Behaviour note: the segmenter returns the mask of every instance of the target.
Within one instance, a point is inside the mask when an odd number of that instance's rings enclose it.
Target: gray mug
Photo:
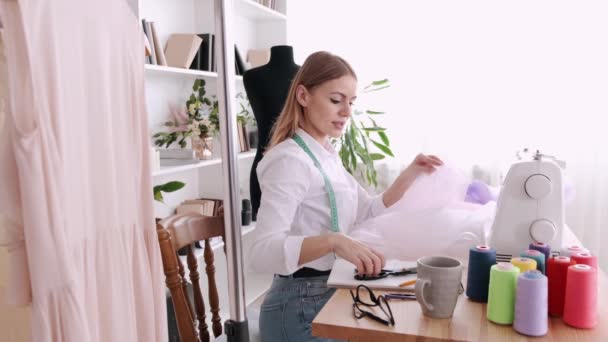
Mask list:
[[[440,256],[432,256],[428,257],[423,257],[417,260],[417,280],[415,286],[416,297],[422,309],[424,315],[435,318],[448,318],[452,316],[457,302],[458,297],[461,291],[462,263],[458,260],[453,258]]]

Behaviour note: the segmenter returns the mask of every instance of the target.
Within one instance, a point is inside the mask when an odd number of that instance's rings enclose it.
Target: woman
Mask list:
[[[257,168],[262,194],[256,225],[258,233],[251,250],[250,261],[257,271],[275,273],[272,285],[262,304],[260,318],[260,330],[263,341],[300,341],[315,340],[311,335],[311,322],[334,291],[326,286],[328,275],[336,257],[344,258],[354,264],[360,274],[378,274],[385,263],[383,255],[348,236],[349,231],[356,223],[377,215],[399,200],[418,175],[424,172],[432,173],[443,162],[434,156],[418,155],[383,194],[371,198],[342,165],[339,156],[329,142],[329,138],[339,138],[351,114],[353,102],[356,98],[357,78],[349,64],[341,58],[326,52],[318,52],[309,56],[294,78],[283,110],[276,122],[267,152]]]

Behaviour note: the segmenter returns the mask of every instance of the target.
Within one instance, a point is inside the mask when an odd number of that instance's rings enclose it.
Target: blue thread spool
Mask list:
[[[532,249],[521,252],[519,256],[524,257],[536,260],[537,264],[537,270],[538,270],[543,274],[545,274],[545,256],[542,252],[535,250],[530,250]]]
[[[478,302],[488,302],[488,294],[490,274],[491,267],[496,263],[496,250],[486,245],[480,245],[471,248],[469,252],[469,258],[467,282],[466,295],[472,300]]]

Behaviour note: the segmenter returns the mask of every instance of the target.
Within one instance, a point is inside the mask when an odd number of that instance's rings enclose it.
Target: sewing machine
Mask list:
[[[531,242],[540,242],[550,245],[552,254],[559,252],[562,245],[565,217],[564,182],[562,173],[565,163],[551,156],[544,155],[537,151],[532,157],[525,160],[518,154],[520,160],[511,166],[506,176],[497,201],[496,213],[491,232],[490,242],[497,252],[497,261],[508,261],[513,257],[519,256],[520,252],[526,249]]]

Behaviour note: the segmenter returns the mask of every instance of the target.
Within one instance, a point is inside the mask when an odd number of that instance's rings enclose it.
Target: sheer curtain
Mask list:
[[[575,194],[567,208],[567,223],[586,246],[599,256],[604,269],[608,268],[608,252],[601,252],[599,245],[608,243],[608,158],[606,148],[608,140],[601,124],[608,112],[608,49],[605,42],[608,37],[608,22],[604,19],[608,4],[601,1],[569,2],[561,1],[513,2],[459,1],[332,1],[309,0],[289,2],[288,36],[300,64],[314,50],[328,50],[344,57],[354,66],[362,86],[375,79],[389,78],[392,86],[386,90],[358,99],[359,104],[387,111],[387,115],[378,121],[389,128],[388,133],[397,158],[389,163],[395,169],[411,160],[417,152],[435,153],[467,170],[478,164],[497,183],[514,159],[515,151],[527,146],[567,161],[567,172]]]

